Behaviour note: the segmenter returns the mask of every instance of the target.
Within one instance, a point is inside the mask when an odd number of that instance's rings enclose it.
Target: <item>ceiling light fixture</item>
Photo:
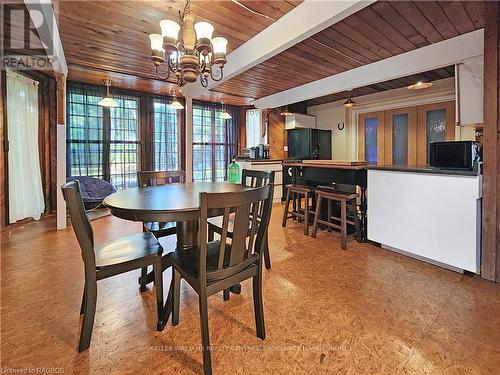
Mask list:
[[[98,105],[105,107],[111,108],[114,107],[118,107],[118,103],[114,100],[112,98],[110,95],[109,89],[111,85],[111,80],[103,80],[104,83],[106,87],[106,97],[99,101]]]
[[[227,111],[227,109],[225,100],[222,100],[221,103],[222,114],[221,114],[220,118],[225,120],[232,119],[232,117]]]
[[[172,95],[172,101],[169,105],[169,107],[174,108],[172,109],[180,110],[184,109],[184,106],[178,101],[175,91]]]
[[[156,77],[165,81],[169,79],[171,73],[175,74],[177,85],[181,87],[188,83],[195,82],[199,76],[202,87],[208,87],[208,77],[215,81],[220,81],[223,77],[223,68],[226,62],[226,53],[228,41],[221,37],[212,37],[214,28],[209,22],[200,22],[194,23],[194,17],[191,13],[190,6],[190,0],[187,0],[183,12],[179,11],[180,25],[176,22],[171,20],[164,20],[160,21],[161,34],[149,34],[152,52],[151,59],[155,66]],[[159,67],[167,60],[167,73],[164,77],[160,75]],[[177,40],[181,31],[181,39]]]
[[[351,97],[351,90],[349,90],[348,93],[348,97],[346,101],[344,102],[343,106],[346,108],[351,108],[356,105],[356,103]]]
[[[433,82],[427,81],[423,78],[420,78],[416,83],[411,85],[407,86],[407,89],[414,90],[418,90],[428,88],[433,86]]]

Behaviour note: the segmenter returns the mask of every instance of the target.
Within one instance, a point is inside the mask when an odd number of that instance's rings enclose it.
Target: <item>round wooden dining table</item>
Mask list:
[[[179,183],[154,186],[133,188],[113,193],[104,199],[103,205],[109,209],[112,215],[127,220],[143,222],[176,222],[177,234],[177,250],[190,249],[198,244],[199,193],[204,192],[213,193],[240,192],[252,189],[241,185],[225,182],[192,182],[190,183]],[[169,266],[168,255],[164,255],[164,268]],[[147,282],[153,281],[153,275],[149,274]]]

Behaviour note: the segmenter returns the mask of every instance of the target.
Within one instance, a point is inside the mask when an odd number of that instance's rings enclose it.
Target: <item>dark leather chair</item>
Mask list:
[[[172,311],[172,325],[177,325],[179,321],[179,287],[181,278],[184,278],[187,282],[199,295],[199,302],[204,370],[205,374],[212,374],[208,322],[208,296],[215,294],[249,278],[253,278],[253,292],[254,308],[257,336],[261,339],[265,339],[265,330],[263,310],[262,285],[262,270],[264,243],[271,213],[272,204],[273,186],[267,185],[259,188],[237,193],[200,193],[199,244],[197,248],[175,251],[170,256],[173,268],[173,276],[171,288],[173,295],[172,301],[167,301],[163,322],[168,321],[168,316]],[[217,241],[207,242],[208,217],[223,214],[223,221],[221,239]],[[228,229],[230,216],[233,212],[233,225],[232,240],[228,243]],[[251,217],[250,232],[249,236],[249,217]]]
[[[173,183],[184,183],[184,172],[179,170],[180,171],[141,171],[137,172],[138,183],[139,187],[155,186]],[[158,239],[162,237],[176,234],[176,229],[175,222],[143,222],[143,228],[144,232],[150,232]],[[140,287],[140,291],[143,292],[146,290],[147,266],[141,270]]]
[[[62,186],[62,191],[67,204],[73,228],[80,246],[85,272],[85,284],[80,313],[83,317],[83,323],[81,328],[78,351],[84,351],[89,348],[94,322],[97,297],[97,281],[133,270],[152,265],[155,271],[155,283],[158,319],[157,328],[164,326],[161,322],[163,307],[162,253],[163,249],[154,236],[149,232],[137,234],[95,246],[92,227],[85,212],[78,181],[71,181]]]

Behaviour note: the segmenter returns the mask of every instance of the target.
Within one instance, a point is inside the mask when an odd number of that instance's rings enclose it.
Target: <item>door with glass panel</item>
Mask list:
[[[450,141],[455,140],[455,101],[439,103],[421,106],[418,106],[417,148],[417,164],[422,165],[427,165],[429,161],[429,146],[431,142]]]
[[[385,126],[384,149],[384,161],[386,165],[415,165],[417,160],[417,155],[416,151],[417,145],[417,107],[409,107],[385,111]]]
[[[384,139],[385,135],[384,120],[384,111],[380,111],[378,112],[373,112],[361,114],[358,117],[358,154],[359,160],[366,160],[370,164],[374,165],[379,164],[384,164]]]

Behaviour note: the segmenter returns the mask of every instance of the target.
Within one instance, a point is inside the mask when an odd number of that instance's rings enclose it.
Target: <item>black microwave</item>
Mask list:
[[[472,170],[477,162],[481,161],[481,148],[479,143],[471,141],[448,141],[446,142],[434,142],[430,143],[429,165],[432,167],[454,169],[468,169]]]

